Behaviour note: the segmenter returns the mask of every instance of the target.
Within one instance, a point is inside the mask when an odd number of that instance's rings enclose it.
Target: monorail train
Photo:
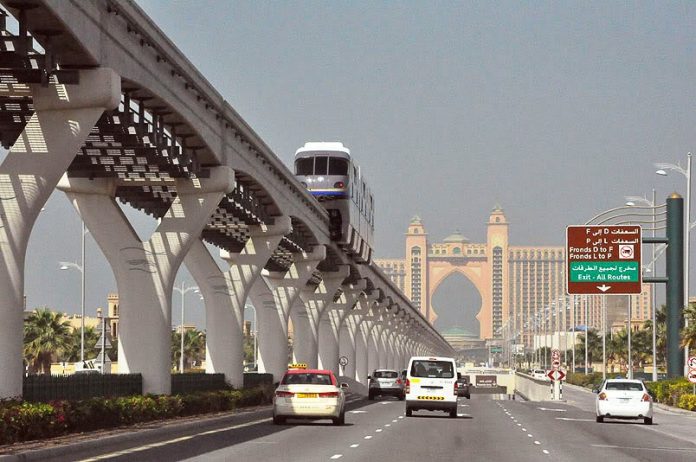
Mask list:
[[[350,252],[358,263],[371,263],[374,226],[374,203],[372,194],[362,177],[360,169],[352,160],[349,149],[339,142],[308,142],[296,151],[295,162],[295,174],[299,180],[309,191],[316,198],[322,203],[329,213],[331,239]]]

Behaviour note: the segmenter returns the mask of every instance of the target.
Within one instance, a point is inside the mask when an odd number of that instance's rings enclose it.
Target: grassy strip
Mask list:
[[[0,402],[0,444],[4,444],[55,437],[75,432],[80,432],[111,428],[138,423],[170,418],[233,410],[237,408],[270,403],[273,391],[266,386],[236,390],[225,390],[177,395],[139,395],[126,397],[104,398],[94,398],[76,401],[63,400],[46,403],[35,403],[14,400]]]

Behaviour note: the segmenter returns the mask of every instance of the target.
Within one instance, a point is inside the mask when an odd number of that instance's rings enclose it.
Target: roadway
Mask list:
[[[653,427],[631,422],[610,422],[598,425],[594,420],[592,394],[566,389],[564,395],[568,402],[531,402],[503,400],[504,395],[473,394],[471,400],[460,399],[459,417],[453,420],[443,413],[420,411],[410,418],[404,417],[404,403],[390,398],[374,402],[352,395],[344,427],[333,426],[329,421],[304,422],[275,426],[270,422],[270,407],[214,419],[204,419],[182,429],[174,425],[167,433],[142,431],[136,440],[123,441],[120,437],[104,438],[99,447],[86,448],[78,443],[68,452],[54,458],[45,452],[38,460],[65,461],[87,460],[92,461],[224,461],[231,460],[284,461],[379,460],[426,461],[455,460],[490,461],[537,461],[541,460],[568,461],[602,460],[621,461],[696,461],[696,418],[674,413],[656,412]]]

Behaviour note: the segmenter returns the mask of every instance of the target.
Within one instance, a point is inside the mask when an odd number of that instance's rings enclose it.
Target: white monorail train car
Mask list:
[[[352,160],[349,149],[339,142],[308,142],[296,151],[295,162],[295,175],[314,197],[318,199],[328,211],[330,218],[331,239],[349,251],[359,263],[371,263],[374,226],[374,203],[372,193],[362,177],[360,169]]]

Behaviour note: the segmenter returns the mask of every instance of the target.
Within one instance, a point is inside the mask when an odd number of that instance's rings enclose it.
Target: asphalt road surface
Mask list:
[[[98,449],[83,450],[79,445],[63,457],[41,459],[60,461],[303,461],[454,461],[582,461],[696,461],[696,418],[677,414],[656,413],[654,426],[646,426],[639,422],[611,421],[600,425],[594,421],[593,395],[583,392],[564,390],[567,403],[508,401],[504,395],[474,394],[471,400],[459,399],[459,417],[454,419],[442,412],[418,411],[411,418],[404,417],[404,403],[390,398],[372,402],[355,396],[349,406],[345,426],[333,426],[330,421],[294,421],[278,427],[270,422],[270,407],[212,422],[205,420],[186,430],[130,442],[107,441]]]

